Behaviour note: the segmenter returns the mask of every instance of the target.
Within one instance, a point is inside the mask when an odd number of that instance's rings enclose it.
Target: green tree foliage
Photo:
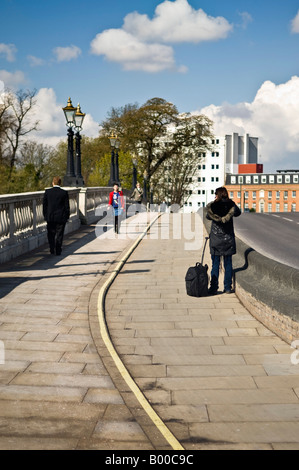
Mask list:
[[[159,187],[158,193],[159,199],[167,197],[169,202],[181,204],[183,200],[185,191],[190,178],[196,169],[195,162],[198,163],[200,153],[211,147],[209,143],[213,136],[212,131],[212,121],[202,115],[180,114],[174,105],[160,98],[153,98],[140,107],[136,104],[117,109],[112,108],[107,118],[102,124],[103,128],[102,135],[107,135],[113,130],[121,140],[122,149],[137,155],[139,171],[146,174],[149,187]],[[172,176],[165,174],[165,163],[171,167]],[[166,175],[168,178],[167,185],[165,179]]]
[[[158,203],[165,199],[170,203],[181,204],[185,198],[192,177],[200,161],[199,155],[210,147],[212,122],[204,115],[179,114],[176,106],[160,98],[153,98],[143,105],[129,104],[120,108],[112,108],[102,126],[98,137],[92,138],[83,135],[81,141],[81,159],[82,175],[86,186],[107,186],[110,176],[111,151],[109,137],[113,130],[120,140],[119,161],[119,171],[121,186],[126,189],[132,189],[133,158],[137,160],[138,181],[143,185],[144,175],[148,184],[148,190],[154,188],[154,198]],[[10,92],[0,110],[0,181],[2,194],[42,190],[50,185],[54,175],[63,178],[66,172],[67,156],[67,139],[62,140],[55,148],[23,138],[38,126],[28,118],[35,105],[35,92],[19,92],[14,96]]]

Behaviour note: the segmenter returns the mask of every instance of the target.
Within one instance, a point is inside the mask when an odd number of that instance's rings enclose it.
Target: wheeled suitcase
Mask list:
[[[208,273],[208,266],[203,264],[204,255],[207,241],[210,237],[205,237],[205,244],[203,250],[201,263],[196,263],[196,265],[192,267],[188,268],[185,278],[186,288],[187,295],[197,297],[203,297],[208,296],[208,286],[209,282]]]

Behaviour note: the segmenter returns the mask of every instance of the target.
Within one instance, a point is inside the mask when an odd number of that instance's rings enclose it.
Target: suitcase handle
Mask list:
[[[210,237],[208,236],[209,237],[205,237],[205,242],[203,250],[201,264],[203,265],[204,254],[205,252],[207,241],[208,241]]]

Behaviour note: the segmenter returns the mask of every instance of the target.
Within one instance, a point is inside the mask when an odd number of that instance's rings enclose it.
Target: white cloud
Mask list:
[[[186,66],[176,66],[173,47],[169,44],[180,43],[196,43],[227,38],[226,37],[233,28],[224,17],[209,17],[202,9],[196,10],[191,7],[187,0],[178,0],[172,1],[166,0],[157,6],[153,19],[135,12],[128,14],[124,19],[123,28],[106,30],[96,36],[91,43],[91,53],[98,55],[104,55],[107,59],[121,64],[124,70],[140,70],[148,72],[159,72],[165,70],[174,70],[180,72],[186,72]]]
[[[125,70],[142,70],[148,72],[157,72],[168,69],[176,69],[173,51],[171,47],[159,44],[145,44],[137,38],[130,34],[122,30],[115,30],[111,29],[97,35],[91,44],[91,52],[98,55],[105,55],[108,60],[117,62],[121,64]]]
[[[274,171],[277,169],[289,169],[299,168],[299,77],[295,76],[285,83],[277,85],[270,81],[264,82],[258,91],[252,103],[245,102],[232,105],[225,103],[220,106],[210,105],[200,110],[200,113],[204,114],[211,118],[214,122],[214,128],[215,134],[220,135],[230,134],[233,132],[237,132],[242,135],[247,132],[252,136],[259,138],[259,153],[261,156],[261,163],[264,163],[264,170]]]
[[[239,13],[240,18],[241,16],[242,22],[239,26],[244,29],[246,29],[249,23],[251,23],[253,20],[251,15],[247,12],[239,12]]]
[[[16,46],[13,44],[8,44],[0,43],[0,55],[5,55],[7,61],[11,62],[15,61],[15,55],[17,51]]]
[[[72,46],[64,47],[56,47],[53,51],[55,55],[58,62],[69,61],[75,59],[77,59],[81,53],[81,49],[74,45],[70,45]]]
[[[30,55],[28,55],[27,58],[29,62],[32,67],[39,66],[41,66],[45,64],[45,61],[43,59]]]
[[[41,88],[36,95],[36,104],[31,115],[32,122],[39,120],[39,131],[30,133],[28,139],[55,146],[60,140],[66,139],[67,129],[64,114],[62,108],[66,105],[57,103],[57,98],[53,88]],[[91,115],[86,114],[83,124],[83,130],[81,134],[91,137],[98,137],[99,125],[93,119]]]
[[[202,9],[196,10],[191,7],[187,0],[177,0],[173,2],[167,0],[157,6],[154,17],[151,21],[147,15],[141,15],[136,12],[126,15],[124,22],[124,30],[145,41],[151,41],[156,40],[169,43],[177,43],[188,42],[197,43],[203,41],[208,41],[222,39],[226,38],[232,27],[225,18],[208,16]]]
[[[299,10],[298,10],[297,14],[291,22],[291,29],[292,33],[299,33]]]
[[[4,87],[10,89],[14,89],[26,83],[26,79],[24,73],[21,71],[9,72],[5,70],[0,70],[0,80],[4,82]]]

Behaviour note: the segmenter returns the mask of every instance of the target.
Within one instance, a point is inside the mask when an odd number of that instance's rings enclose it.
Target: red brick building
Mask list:
[[[281,171],[271,174],[258,173],[230,174],[226,175],[226,187],[229,193],[230,198],[234,200],[242,210],[247,211],[253,210],[257,212],[292,212],[299,211],[299,170],[291,170],[289,171]]]

